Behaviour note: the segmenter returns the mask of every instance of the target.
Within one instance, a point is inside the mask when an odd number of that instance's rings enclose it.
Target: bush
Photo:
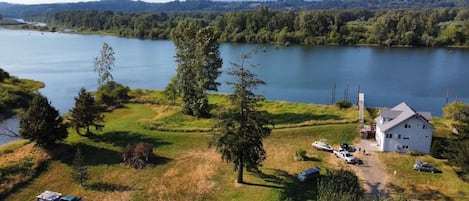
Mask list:
[[[411,151],[409,151],[408,154],[412,156],[421,156],[422,155],[419,151],[415,150]]]
[[[363,193],[361,189],[358,177],[354,173],[349,170],[345,170],[341,169],[342,170],[327,170],[326,174],[319,179],[318,184],[318,195],[317,200],[320,201],[340,200],[355,201],[360,201],[363,197]]]
[[[129,87],[123,85],[113,81],[111,81],[99,87],[96,93],[96,101],[110,108],[114,108],[129,100],[129,95],[128,95],[130,90]]]
[[[306,150],[300,148],[300,149],[297,150],[295,155],[295,159],[298,161],[304,161],[306,158],[306,152],[307,154]]]
[[[346,109],[352,107],[352,103],[350,101],[346,100],[341,100],[343,101],[340,101],[334,104],[339,108],[342,109]]]
[[[153,156],[153,145],[148,143],[141,142],[134,147],[132,145],[128,145],[124,148],[123,148],[121,153],[122,161],[127,164],[135,168],[140,169],[146,166],[150,163],[150,158],[154,157]]]

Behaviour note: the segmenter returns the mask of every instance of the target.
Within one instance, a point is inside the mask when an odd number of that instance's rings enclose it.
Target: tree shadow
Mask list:
[[[312,120],[340,120],[344,119],[337,115],[317,115],[310,113],[281,113],[279,114],[269,114],[269,119],[271,119],[274,125],[277,124],[296,124]]]
[[[131,145],[135,145],[141,142],[146,142],[151,144],[155,147],[163,146],[166,145],[170,145],[171,143],[160,140],[159,139],[151,138],[146,135],[140,134],[140,133],[125,131],[117,131],[115,132],[107,132],[99,135],[95,134],[88,135],[88,138],[96,142],[100,142],[115,145],[113,146],[124,147],[129,144]]]
[[[82,143],[77,144],[72,144],[74,145],[66,144],[61,144],[56,150],[51,153],[53,157],[68,165],[72,165],[76,150],[76,147],[79,146],[84,158],[85,165],[89,166],[102,165],[100,164],[112,165],[117,164],[121,162],[120,157],[120,153],[117,151],[106,149],[101,147],[97,147]]]
[[[281,195],[280,200],[302,201],[305,200],[314,200],[317,198],[318,192],[318,188],[317,184],[318,180],[314,179],[310,181],[304,182],[302,182],[297,179],[297,175],[288,174],[288,172],[281,170],[276,170],[277,174],[278,174],[282,175],[283,179],[284,190],[283,191]]]
[[[86,185],[85,188],[91,190],[104,192],[108,191],[109,192],[116,192],[114,191],[121,192],[133,190],[131,187],[123,185],[117,184],[108,183],[102,182],[98,182],[88,185]]]
[[[382,183],[379,182],[375,183],[366,182],[365,185],[369,186],[369,187],[371,191],[370,193],[365,194],[366,196],[371,198],[372,200],[379,199],[385,197],[383,198],[388,198],[389,196],[390,195],[386,192],[385,187],[382,186]]]

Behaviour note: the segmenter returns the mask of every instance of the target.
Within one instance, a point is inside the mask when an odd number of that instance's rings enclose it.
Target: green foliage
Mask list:
[[[114,52],[113,48],[106,43],[103,43],[103,45],[99,55],[95,57],[93,62],[94,66],[94,71],[98,73],[98,81],[97,81],[99,85],[102,85],[109,82],[113,80],[113,77],[111,72],[115,62]]]
[[[99,33],[113,33],[120,36],[155,39],[169,39],[172,32],[180,22],[190,18],[198,21],[201,27],[213,27],[214,33],[220,36],[221,42],[276,43],[280,45],[296,44],[317,45],[361,45],[398,46],[469,46],[469,23],[467,19],[469,8],[429,8],[377,10],[350,9],[346,10],[315,10],[307,9],[297,12],[268,9],[263,5],[256,10],[221,13],[202,12],[166,13],[140,13],[136,14],[116,13],[108,11],[70,11],[51,14],[47,14],[35,21],[45,21],[59,26],[72,27],[86,31],[95,31]],[[396,9],[401,5],[412,1],[405,2],[392,2],[389,6]],[[281,1],[274,4],[269,4],[269,9],[277,4]],[[295,6],[302,3],[295,1]]]
[[[449,143],[443,156],[448,159],[448,162],[452,165],[458,167],[458,172],[461,178],[465,181],[469,181],[469,110],[464,108],[460,115],[460,124],[456,125],[457,129],[458,129],[459,133],[456,137],[456,139],[452,139]]]
[[[181,94],[183,102],[183,113],[197,117],[210,117],[210,105],[209,107],[206,90],[217,90],[219,83],[215,81],[221,73],[219,70],[222,65],[222,61],[220,57],[219,46],[217,42],[217,36],[212,28],[208,27],[203,27],[193,20],[184,20],[179,22],[177,26],[171,33],[171,37],[176,47],[176,59],[178,63],[176,79],[178,89]]]
[[[0,68],[0,82],[2,82],[6,79],[9,79],[10,77],[9,73]]]
[[[306,150],[305,150],[301,148],[297,150],[295,154],[296,154],[296,159],[299,161],[304,161],[306,158],[306,152],[307,154]]]
[[[85,164],[85,160],[84,156],[81,151],[79,145],[77,145],[76,150],[72,164],[72,179],[76,182],[77,182],[82,186],[84,186],[87,181],[88,181],[89,177],[88,169]]]
[[[461,117],[463,110],[468,109],[469,109],[469,105],[466,105],[462,102],[453,102],[448,104],[443,107],[443,114],[445,119],[450,119],[456,121],[462,120],[461,119]]]
[[[351,102],[347,100],[343,100],[341,101],[335,103],[335,104],[338,108],[343,109],[347,109],[353,106]]]
[[[50,105],[49,101],[41,95],[36,95],[31,102],[30,106],[25,113],[21,116],[20,123],[19,127],[20,127],[19,133],[22,138],[29,139],[30,141],[34,141],[40,146],[47,147],[52,145],[58,141],[64,140],[68,135],[66,127],[62,122],[62,118],[59,113],[54,107]]]
[[[318,196],[317,200],[320,201],[341,200],[356,201],[362,200],[363,196],[358,177],[350,170],[342,170],[327,170],[326,174],[321,177],[318,182]]]
[[[442,139],[437,139],[433,138],[433,140],[430,151],[431,156],[435,157],[436,158],[440,158],[438,159],[444,158],[445,147],[447,146]]]
[[[103,117],[101,113],[101,108],[95,101],[94,97],[83,88],[81,88],[77,98],[75,96],[75,106],[70,111],[70,122],[71,126],[75,129],[78,134],[80,134],[80,128],[86,128],[86,134],[90,134],[90,126],[94,126],[98,129],[102,129],[103,125],[98,125],[97,122],[103,122]]]
[[[15,109],[26,109],[34,96],[35,96],[35,91],[45,86],[42,82],[38,82],[31,80],[23,79],[19,79],[15,77],[9,75],[9,73],[0,68],[0,111],[2,118],[6,118],[13,115],[16,113]]]
[[[212,143],[216,146],[216,150],[222,155],[222,159],[228,162],[232,162],[238,173],[237,183],[243,183],[243,169],[246,168],[248,170],[257,169],[266,158],[266,153],[263,147],[263,139],[270,135],[271,129],[267,127],[270,123],[267,112],[258,110],[259,102],[265,99],[260,95],[256,95],[251,91],[261,84],[265,84],[265,82],[259,79],[252,73],[244,67],[245,61],[249,58],[250,54],[243,54],[240,56],[241,64],[232,63],[233,70],[227,73],[236,78],[236,83],[227,83],[232,86],[234,91],[230,98],[231,107],[220,114],[218,124],[216,125],[217,131],[213,136]]]
[[[116,107],[129,100],[129,91],[130,91],[129,87],[125,86],[114,81],[109,81],[99,87],[96,93],[96,100],[97,102],[102,104],[109,108],[113,108]]]
[[[179,95],[179,89],[178,91],[177,81],[176,77],[173,77],[168,84],[163,92],[167,99],[169,99],[173,105],[176,103],[176,100]]]

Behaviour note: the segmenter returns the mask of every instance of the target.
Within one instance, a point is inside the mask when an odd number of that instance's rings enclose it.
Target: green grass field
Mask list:
[[[0,200],[32,200],[43,191],[48,190],[80,196],[87,200],[245,200],[315,200],[317,193],[316,183],[300,183],[296,178],[296,174],[305,169],[316,166],[326,169],[336,169],[343,167],[334,162],[332,154],[314,150],[310,145],[313,141],[324,138],[337,147],[340,141],[352,142],[358,137],[357,128],[356,119],[357,114],[356,109],[342,110],[329,106],[267,101],[263,108],[271,113],[271,119],[277,124],[271,135],[265,139],[264,144],[268,156],[259,172],[246,172],[244,178],[247,183],[242,185],[236,184],[236,174],[231,163],[225,163],[209,144],[211,138],[210,133],[202,129],[209,129],[214,123],[214,119],[195,119],[180,114],[177,106],[168,105],[161,97],[159,92],[140,92],[146,95],[123,107],[105,115],[105,129],[88,136],[79,136],[70,129],[70,135],[59,148],[59,154],[52,155],[53,159],[44,158],[43,152],[24,157],[47,161],[45,165],[15,188],[5,191],[6,196],[0,196]],[[444,172],[433,179],[425,175],[409,181],[425,181],[426,187],[437,190],[440,194],[457,200],[463,196],[467,196],[467,188],[455,178],[449,167],[441,161],[435,160]],[[154,145],[155,158],[152,166],[138,170],[120,163],[120,150],[128,144],[134,145],[140,142],[147,142]],[[84,188],[71,180],[71,163],[75,147],[79,143],[89,169],[90,179]],[[32,145],[22,142],[0,148],[0,167],[19,158],[16,153],[30,153],[29,149],[33,149]],[[388,172],[398,167],[398,175],[416,173],[403,168],[415,160],[406,155],[382,154],[383,159],[391,158],[399,163],[385,163],[389,166]],[[398,180],[392,180],[393,189],[411,194],[413,189],[409,186],[405,176]],[[225,97],[220,95],[210,95],[210,103],[219,107],[224,107]],[[295,161],[293,156],[298,148],[306,149],[308,157],[306,161]],[[451,187],[453,181],[459,185],[459,190],[444,190]],[[433,185],[432,181],[437,180],[442,184]],[[148,126],[154,124],[161,125],[157,127]]]

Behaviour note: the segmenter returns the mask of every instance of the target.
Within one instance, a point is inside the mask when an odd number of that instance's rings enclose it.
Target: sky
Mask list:
[[[0,0],[0,2],[14,3],[17,4],[35,4],[52,3],[62,3],[77,2],[96,1],[98,0]],[[146,2],[156,3],[167,2],[172,1],[170,0],[142,0]]]

